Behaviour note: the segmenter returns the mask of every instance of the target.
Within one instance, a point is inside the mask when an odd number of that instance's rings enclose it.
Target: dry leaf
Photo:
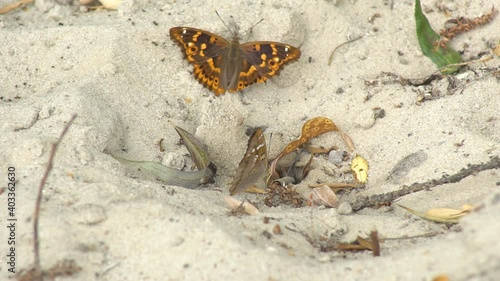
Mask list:
[[[421,217],[428,220],[441,223],[458,223],[460,218],[468,214],[473,210],[473,206],[469,205],[463,205],[461,211],[460,209],[440,208],[435,208],[431,209],[424,213],[416,211],[412,209],[398,204],[398,205],[413,214]]]
[[[338,150],[338,147],[336,146],[332,146],[328,148],[320,147],[319,147],[308,146],[304,148],[310,153],[313,154],[326,154],[333,150]]]
[[[27,4],[31,2],[33,2],[33,0],[20,0],[19,2],[4,6],[5,7],[0,8],[0,14],[4,14],[21,6]]]
[[[336,194],[335,194],[331,188],[325,185],[322,186],[317,188],[313,188],[310,198],[312,202],[312,204],[317,205],[322,205],[324,206],[333,208],[337,206],[338,202]]]
[[[369,240],[363,238],[359,236],[358,236],[356,241],[352,243],[340,243],[337,245],[337,249],[341,251],[353,251],[368,250],[372,250],[372,246]]]
[[[99,1],[103,6],[103,7],[107,9],[111,9],[113,10],[117,9],[120,4],[121,4],[121,0],[99,0]]]
[[[290,142],[285,148],[279,155],[277,159],[281,158],[295,150],[305,143],[311,139],[316,137],[324,133],[332,131],[336,131],[338,130],[336,126],[333,121],[325,117],[317,117],[307,121],[302,128],[302,132],[300,136],[297,140]]]
[[[331,119],[324,117],[316,117],[309,120],[303,125],[302,130],[300,137],[296,140],[291,142],[287,145],[270,165],[270,170],[269,174],[272,175],[275,173],[277,163],[280,159],[299,148],[302,145],[311,139],[316,137],[324,133],[332,131],[337,131],[338,129]]]
[[[368,250],[372,251],[374,256],[379,256],[380,254],[380,241],[378,235],[378,231],[376,230],[372,230],[370,234],[370,240],[358,236],[356,240],[352,243],[346,244],[348,243],[340,243],[337,245],[337,249],[341,251],[353,251]]]
[[[342,138],[349,148],[351,152],[355,151],[355,148],[352,140],[348,134],[344,132],[339,130],[340,134]]]
[[[225,196],[224,199],[227,205],[231,211],[234,211],[241,210],[246,213],[250,215],[255,215],[259,214],[259,212],[257,208],[253,205],[252,204],[247,202],[243,202],[234,198],[230,196]]]
[[[449,281],[449,279],[447,275],[445,274],[441,274],[436,276],[431,280],[434,281]]]
[[[273,229],[273,233],[274,235],[283,234],[281,230],[281,228],[279,224],[276,224],[274,228]]]
[[[368,163],[365,159],[358,155],[352,160],[351,167],[351,169],[354,175],[354,177],[358,182],[363,183],[363,184],[367,182],[368,174]]]

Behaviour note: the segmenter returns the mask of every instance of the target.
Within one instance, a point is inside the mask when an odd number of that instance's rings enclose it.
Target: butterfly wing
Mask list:
[[[243,158],[240,163],[230,189],[230,195],[233,195],[237,193],[243,192],[253,185],[259,180],[263,178],[267,173],[268,168],[267,149],[262,129],[258,128],[249,139],[247,150]]]
[[[229,43],[226,39],[212,33],[203,30],[187,27],[175,27],[170,29],[170,37],[180,47],[186,58],[194,66],[194,76],[198,81],[217,95],[225,92],[225,89],[219,87],[222,57]]]
[[[230,92],[239,91],[254,83],[262,83],[272,76],[279,74],[286,64],[297,61],[301,55],[301,51],[297,48],[289,45],[276,42],[262,41],[264,42],[250,42],[239,45],[242,51],[243,63],[238,82],[235,88],[229,89]]]

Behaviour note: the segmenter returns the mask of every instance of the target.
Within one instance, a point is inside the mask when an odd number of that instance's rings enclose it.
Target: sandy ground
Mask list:
[[[82,270],[77,274],[57,280],[430,280],[443,273],[453,280],[496,280],[500,274],[500,171],[488,169],[453,184],[442,185],[401,198],[398,203],[421,211],[437,207],[459,208],[465,203],[484,207],[451,226],[423,220],[394,205],[349,212],[349,203],[358,197],[389,192],[407,185],[454,174],[471,164],[485,163],[500,152],[500,80],[491,73],[500,66],[498,58],[473,65],[459,74],[421,86],[404,86],[386,72],[409,78],[423,78],[437,69],[420,51],[415,34],[412,1],[294,1],[235,2],[224,0],[209,5],[202,1],[124,1],[118,11],[86,11],[70,1],[43,0],[0,16],[0,117],[1,121],[0,184],[4,191],[0,198],[0,280],[13,275],[7,272],[7,167],[16,168],[16,271],[28,267],[33,261],[32,220],[37,187],[45,170],[51,146],[73,114],[79,114],[59,148],[51,175],[44,189],[40,225],[42,267],[46,269],[64,259],[73,259]],[[235,197],[254,202],[262,214],[254,216],[231,215],[223,201],[249,139],[245,133],[248,127],[264,127],[266,137],[273,133],[270,157],[275,157],[288,142],[297,138],[305,120],[318,116],[328,117],[351,136],[358,151],[371,164],[367,187],[342,196],[343,209],[284,205],[270,208],[263,204],[263,195],[243,193]],[[227,94],[217,98],[193,79],[190,67],[168,36],[169,27],[192,26],[230,37],[229,32],[214,12],[215,8],[227,22],[233,20],[244,30],[264,18],[252,31],[249,40],[274,40],[301,47],[303,57],[265,85],[254,85],[237,94]],[[167,185],[113,159],[108,152],[118,152],[126,158],[170,163],[184,161],[186,153],[169,121],[191,132],[208,145],[211,157],[219,170],[214,184],[191,189]],[[474,17],[489,12],[495,1],[432,1],[422,1],[430,22],[439,30],[450,17]],[[491,24],[455,38],[452,45],[463,54],[465,61],[479,58],[499,42],[500,22],[497,18]],[[315,246],[326,238],[336,242],[351,242],[359,235],[364,237],[375,228],[382,239],[434,234],[426,238],[384,240],[379,258],[367,251],[355,253],[323,252]],[[315,159],[308,181],[334,181],[340,172],[321,155]],[[337,134],[328,133],[313,141],[317,145],[346,147]],[[334,47],[358,35],[364,38],[338,49],[331,66],[327,62]],[[388,177],[395,165],[409,167],[405,172]],[[384,118],[374,118],[374,107],[385,110]],[[162,139],[168,150],[161,152],[157,143]],[[283,234],[272,234],[276,224],[280,225]],[[410,160],[397,164],[410,154]]]

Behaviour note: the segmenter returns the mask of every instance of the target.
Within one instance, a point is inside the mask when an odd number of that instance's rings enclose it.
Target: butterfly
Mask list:
[[[296,61],[300,58],[301,52],[298,48],[282,43],[266,41],[249,42],[240,44],[236,32],[231,42],[215,34],[199,29],[187,27],[175,27],[170,29],[170,38],[178,44],[189,63],[193,64],[195,78],[204,86],[214,92],[217,97],[227,91],[232,92],[240,91],[252,84],[265,82],[269,78],[278,74],[286,64]]]
[[[252,135],[249,140],[247,150],[242,159],[237,170],[231,186],[229,190],[231,195],[238,193],[243,192],[253,186],[258,181],[264,178],[267,174],[269,165],[267,153],[267,148],[262,129],[258,128]]]

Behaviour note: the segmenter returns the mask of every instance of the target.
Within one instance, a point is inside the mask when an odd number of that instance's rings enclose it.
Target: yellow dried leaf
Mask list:
[[[447,275],[445,274],[441,274],[436,276],[431,280],[434,281],[449,281],[449,279]]]
[[[351,167],[351,169],[353,173],[355,178],[358,182],[363,183],[363,184],[367,182],[368,174],[368,163],[365,159],[358,155],[352,160]]]
[[[460,218],[468,214],[473,210],[473,206],[469,205],[463,205],[462,209],[439,208],[435,208],[431,209],[424,213],[416,211],[412,209],[398,204],[398,206],[402,207],[411,213],[421,217],[428,220],[441,223],[458,223]]]

